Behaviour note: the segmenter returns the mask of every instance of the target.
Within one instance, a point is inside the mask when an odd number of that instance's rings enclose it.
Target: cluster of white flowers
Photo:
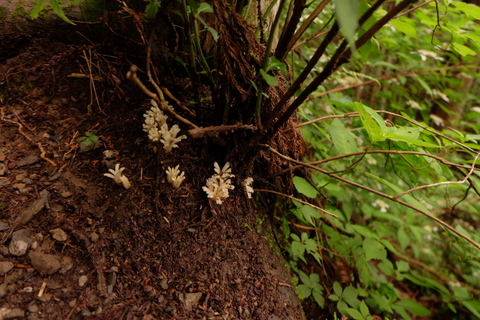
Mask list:
[[[177,143],[188,137],[184,135],[177,137],[177,136],[180,131],[179,125],[174,125],[169,129],[167,122],[168,116],[163,113],[158,106],[158,104],[153,100],[151,100],[152,108],[144,114],[145,119],[145,123],[143,125],[143,130],[148,133],[149,139],[154,142],[160,141],[164,146],[165,153],[171,152],[173,148],[177,148],[178,147]]]
[[[211,177],[206,180],[206,186],[201,187],[207,194],[208,198],[212,199],[218,204],[222,204],[224,199],[229,198],[229,190],[235,189],[231,182],[230,178],[233,178],[234,176],[231,172],[230,164],[228,161],[221,170],[217,162],[214,162],[214,169],[216,173]]]
[[[105,173],[104,176],[111,178],[118,184],[122,184],[124,188],[128,189],[132,186],[131,185],[127,177],[122,174],[124,173],[122,173],[125,168],[124,167],[120,168],[120,163],[115,164],[115,169],[109,169],[109,173]]]
[[[234,186],[232,183],[231,178],[236,177],[231,172],[230,164],[228,161],[221,170],[217,162],[215,162],[214,165],[215,174],[206,180],[206,185],[201,188],[207,193],[207,198],[214,200],[218,204],[222,204],[225,199],[229,197],[229,190],[233,190]],[[249,177],[243,180],[243,185],[247,194],[248,198],[251,198],[254,191],[253,187],[252,189],[253,178]]]
[[[167,178],[168,182],[175,188],[179,188],[180,185],[183,181],[185,179],[184,172],[180,172],[179,167],[179,165],[178,165],[174,168],[168,167],[167,171],[166,169]]]
[[[247,177],[243,182],[243,184],[245,188],[248,198],[251,199],[253,194],[254,190],[251,185],[252,185],[253,181],[254,181],[252,177]]]

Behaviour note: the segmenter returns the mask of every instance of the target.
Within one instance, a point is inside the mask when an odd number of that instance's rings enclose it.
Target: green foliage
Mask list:
[[[434,317],[465,318],[480,317],[479,291],[480,251],[458,235],[463,234],[478,244],[480,236],[472,230],[480,228],[479,189],[479,170],[470,166],[475,162],[480,134],[480,90],[476,64],[478,60],[480,26],[471,20],[480,13],[479,7],[457,1],[437,5],[433,3],[418,8],[407,15],[400,15],[357,51],[347,66],[318,88],[300,110],[303,121],[319,120],[301,128],[311,148],[309,162],[314,162],[320,169],[313,173],[314,186],[308,188],[306,180],[294,179],[297,192],[309,199],[319,195],[308,190],[320,190],[327,200],[324,209],[339,216],[335,219],[310,212],[313,208],[295,202],[284,220],[316,229],[311,232],[295,231],[288,222],[284,224],[292,268],[299,275],[315,268],[310,265],[317,263],[323,269],[337,269],[339,265],[349,272],[332,284],[328,274],[317,272],[324,289],[325,305],[333,304],[342,315],[356,319],[372,319],[372,313],[391,318]],[[313,37],[315,27],[319,30],[332,14],[336,14],[343,35],[350,43],[369,27],[368,21],[356,31],[357,26],[341,17],[343,9],[336,0],[335,6],[327,7],[304,37]],[[318,45],[311,44],[298,47],[298,55],[311,58]],[[308,259],[315,253],[306,249],[306,243],[315,243],[321,255],[319,259]],[[305,62],[293,56],[291,63],[294,70],[302,70]],[[327,48],[322,66],[326,64],[337,48],[332,45]],[[427,216],[443,220],[455,230],[456,234]],[[379,10],[373,15],[379,20],[387,11]],[[301,297],[306,299],[307,288],[302,287]],[[361,1],[360,12],[366,11]]]
[[[64,21],[73,25],[76,25],[69,19],[68,19],[62,9],[58,1],[56,0],[50,0],[52,10],[54,11],[56,15],[62,19]],[[38,18],[39,13],[43,10],[45,9],[46,1],[47,0],[39,0],[35,6],[30,13],[30,17],[34,18]]]
[[[80,152],[86,152],[97,148],[100,147],[100,141],[98,136],[93,133],[89,132],[85,132],[85,136],[79,138],[78,141],[80,141]]]

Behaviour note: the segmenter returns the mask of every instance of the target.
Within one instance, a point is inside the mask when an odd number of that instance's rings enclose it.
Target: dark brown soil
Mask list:
[[[154,153],[142,128],[143,114],[148,107],[148,99],[124,77],[131,62],[138,58],[128,54],[126,49],[104,41],[97,44],[69,30],[55,33],[44,32],[32,37],[23,37],[11,46],[16,50],[0,58],[0,262],[4,268],[0,277],[0,319],[13,319],[12,313],[34,319],[304,319],[281,254],[274,253],[276,244],[271,235],[268,213],[253,200],[248,200],[241,188],[233,189],[233,194],[222,206],[207,202],[206,194],[198,187],[213,173],[213,161],[227,161],[218,157],[221,152],[203,146],[204,139],[188,139],[169,156]],[[133,187],[127,190],[102,175],[115,163],[121,163]],[[26,252],[18,257],[10,253],[15,232],[27,229],[31,241]],[[187,177],[181,188],[175,189],[166,182],[165,168],[178,163]],[[88,131],[100,137],[100,147],[83,153],[79,149],[79,139]],[[44,253],[48,261],[39,266],[31,252]],[[104,150],[116,150],[119,154],[112,159],[104,159]],[[65,231],[66,240],[56,234],[55,228]],[[42,196],[49,198],[35,208]],[[182,92],[173,92],[182,101]],[[90,75],[99,76],[98,80],[91,80]],[[234,174],[236,163],[231,158]],[[60,269],[52,270],[60,262]],[[84,78],[71,74],[88,75]]]

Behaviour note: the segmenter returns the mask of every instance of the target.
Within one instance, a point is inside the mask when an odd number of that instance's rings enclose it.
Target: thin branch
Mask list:
[[[127,72],[127,78],[133,82],[148,96],[156,101],[158,105],[162,107],[163,110],[168,112],[172,114],[176,118],[180,121],[194,128],[198,128],[199,127],[188,120],[179,115],[169,107],[167,105],[162,92],[156,83],[152,80],[150,80],[159,93],[158,95],[149,90],[141,81],[138,77],[136,72],[140,69],[134,65],[132,65],[129,72]],[[149,78],[151,79],[151,74]]]
[[[338,216],[334,214],[329,212],[322,208],[305,201],[302,200],[292,196],[281,193],[276,191],[265,189],[254,189],[255,192],[266,192],[275,194],[283,196],[291,199],[295,201],[299,202],[303,204],[311,207],[325,214],[329,215],[333,217],[338,218]]]
[[[267,145],[262,145],[268,148],[268,150],[285,160],[298,164],[311,169],[322,173],[334,179],[341,181],[345,183],[362,189],[385,198],[403,205],[404,206],[414,210],[426,216],[452,232],[462,238],[466,240],[480,250],[480,244],[474,241],[474,240],[458,231],[453,227],[440,219],[434,216],[430,213],[422,210],[404,201],[395,198],[395,197],[379,191],[362,185],[356,182],[348,180],[344,178],[334,174],[326,170],[319,168],[307,163],[293,159],[280,153],[276,150]]]
[[[442,185],[457,184],[462,184],[466,182],[475,170],[476,161],[480,155],[478,152],[473,162],[470,170],[463,180],[457,181],[445,181],[416,187],[406,191],[398,195],[394,196],[395,200],[401,197],[414,191]]]

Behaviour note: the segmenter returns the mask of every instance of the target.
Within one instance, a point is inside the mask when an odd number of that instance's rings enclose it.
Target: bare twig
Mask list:
[[[325,214],[329,215],[333,217],[338,218],[338,216],[332,213],[331,213],[324,209],[315,205],[292,196],[275,191],[271,190],[263,189],[254,189],[255,192],[266,192],[275,194],[283,196],[311,207]]]
[[[476,161],[480,155],[480,153],[477,153],[471,167],[469,172],[468,173],[465,177],[465,178],[459,181],[447,181],[439,182],[431,184],[420,186],[413,188],[395,196],[394,198],[396,199],[401,197],[414,191],[428,188],[442,185],[457,184],[462,184],[466,182],[475,170]],[[477,171],[479,171],[478,168]]]
[[[181,116],[174,111],[167,105],[162,92],[156,83],[152,79],[152,83],[156,88],[159,95],[155,94],[146,87],[137,76],[138,66],[132,65],[129,72],[127,74],[127,79],[132,81],[148,96],[157,102],[157,104],[161,107],[163,111],[167,111],[180,121],[194,128],[198,128],[198,126]]]

